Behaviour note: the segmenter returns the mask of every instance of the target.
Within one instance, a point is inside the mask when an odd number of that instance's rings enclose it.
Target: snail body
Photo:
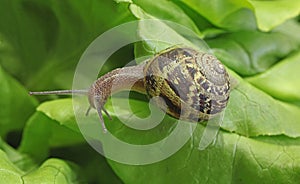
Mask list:
[[[95,108],[97,111],[104,130],[106,130],[102,114],[102,110],[109,116],[104,107],[106,101],[111,94],[123,90],[133,90],[148,95],[149,98],[156,97],[160,98],[153,98],[154,103],[168,114],[178,119],[196,122],[202,122],[219,114],[226,106],[229,98],[230,88],[229,76],[221,62],[214,56],[210,54],[200,52],[192,48],[186,47],[170,47],[138,65],[134,66],[119,68],[108,73],[97,79],[88,90],[65,90],[57,91],[29,92],[34,95],[49,94],[73,94],[78,93],[87,95],[91,107]]]

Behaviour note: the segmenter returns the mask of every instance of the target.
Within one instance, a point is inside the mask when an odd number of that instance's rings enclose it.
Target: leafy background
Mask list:
[[[88,1],[70,0],[57,1],[21,0],[0,0],[0,106],[0,183],[168,183],[281,183],[296,183],[300,181],[300,87],[299,83],[300,73],[300,27],[299,23],[300,1],[294,0],[255,1],[251,0],[216,0],[208,1],[200,0],[166,1],[92,0]],[[221,130],[214,145],[201,152],[196,148],[205,126],[197,126],[192,138],[176,153],[167,159],[160,162],[142,166],[125,165],[104,158],[86,144],[76,124],[70,98],[60,99],[56,96],[34,97],[28,95],[28,90],[70,89],[76,65],[81,55],[88,45],[99,35],[110,28],[125,22],[149,17],[173,21],[185,25],[206,41],[216,55],[228,68],[231,74],[239,83],[232,93]],[[108,129],[118,137],[136,144],[155,141],[174,127],[167,116],[163,123],[154,129],[147,132],[134,131],[121,125],[117,118],[108,124]],[[144,53],[140,44],[125,46],[110,58],[101,74],[124,65],[133,58]],[[131,103],[134,111],[143,115],[141,108],[148,108],[143,96],[133,93]],[[151,34],[140,25],[140,37],[151,38]],[[145,42],[143,46],[147,45],[154,50],[161,47]],[[112,111],[110,104],[107,104],[107,110]]]

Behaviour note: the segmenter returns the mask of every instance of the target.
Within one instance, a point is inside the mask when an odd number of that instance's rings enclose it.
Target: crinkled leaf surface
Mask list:
[[[59,159],[54,159],[54,158],[46,160],[40,167],[27,155],[19,152],[5,143],[0,139],[0,179],[1,183],[26,183],[30,184],[41,183],[85,183],[85,181],[79,171],[79,167],[73,163]]]
[[[33,159],[35,167],[49,156],[50,153],[56,155],[60,158],[74,161],[80,166],[82,170],[80,175],[88,176],[87,180],[90,182],[103,183],[120,183],[119,179],[116,177],[107,164],[105,159],[98,153],[86,145],[84,140],[75,120],[72,103],[72,99],[62,99],[43,103],[36,109],[38,110],[29,120],[26,124],[23,134],[21,144],[18,150],[22,155],[29,156]],[[34,180],[34,181],[43,176],[40,172],[38,172],[29,177],[29,181]],[[31,168],[34,166],[23,165],[19,165],[17,166],[26,169]],[[21,162],[26,160],[25,158],[20,159]],[[49,176],[49,182],[52,176]]]
[[[37,166],[34,160],[28,155],[20,152],[16,150],[1,139],[0,140],[0,150],[4,151],[7,157],[10,161],[11,162],[18,168],[23,171],[28,171],[35,168]]]
[[[177,46],[183,45],[187,46],[194,47],[204,52],[208,52],[209,48],[207,44],[203,40],[199,39],[201,37],[186,26],[170,21],[166,21],[158,19],[142,9],[142,8],[135,4],[130,4],[130,10],[138,19],[143,20],[147,20],[145,21],[140,21],[138,29],[139,37],[145,41],[141,43],[137,43],[135,46],[139,45],[142,48],[135,47],[136,51],[135,54],[136,58],[143,57],[141,56],[152,54],[150,55],[156,54],[161,51],[169,47],[175,45],[179,45]],[[155,20],[153,21],[147,21],[148,19]],[[138,60],[138,62],[142,62],[142,60]]]
[[[170,157],[160,162],[151,164],[146,166],[133,166],[121,164],[110,160],[109,162],[115,171],[125,183],[141,183],[150,177],[152,182],[157,183],[171,183],[175,181],[191,183],[196,182],[202,183],[207,182],[218,183],[223,182],[242,183],[246,183],[257,180],[257,183],[262,178],[267,182],[272,182],[275,178],[278,183],[287,181],[290,183],[296,182],[300,176],[300,158],[298,153],[300,151],[299,138],[289,138],[286,136],[273,136],[247,137],[221,130],[215,144],[202,151],[197,149],[202,133],[205,127],[201,125],[198,125],[192,137],[180,150]],[[171,119],[167,118],[163,123],[149,131],[143,132],[134,130],[123,125],[118,119],[113,109],[118,110],[118,114],[124,117],[130,117],[130,113],[127,110],[117,106],[112,107],[109,102],[106,107],[110,114],[112,115],[113,121],[106,120],[108,129],[116,136],[123,141],[136,144],[141,144],[158,141],[159,139],[163,138],[162,134],[166,134],[177,125],[172,123]],[[144,111],[139,110],[148,108],[148,104],[145,102],[130,100],[133,113],[142,117],[148,114]],[[45,103],[40,110],[47,114],[51,106],[66,106],[65,100],[58,100],[51,103]],[[123,99],[115,99],[120,102],[116,104],[123,104]],[[94,112],[90,115],[98,117]],[[53,112],[54,108],[52,108],[52,115],[57,113]],[[71,102],[66,104],[71,106]],[[72,130],[72,125],[68,125]],[[122,153],[122,149],[117,151]],[[131,155],[138,157],[140,155]],[[229,109],[233,106],[229,106]]]
[[[266,183],[270,183],[274,182],[281,183],[296,183],[299,179],[299,139],[292,140],[283,138],[268,138],[252,139],[220,131],[216,144],[212,147],[208,148],[201,152],[197,148],[199,141],[199,136],[196,136],[174,155],[163,161],[145,166],[131,166],[125,165],[111,161],[110,163],[120,177],[127,183],[142,183],[150,177],[152,183],[174,183],[174,181],[181,183],[244,183],[255,182],[260,183],[262,179]],[[198,126],[194,135],[201,135],[203,131],[203,127]],[[140,173],[148,173],[143,175]]]
[[[107,164],[105,158],[85,144],[75,119],[71,100],[57,100],[41,104],[27,122],[23,131],[20,147],[16,150],[0,140],[0,181],[7,183],[78,183],[82,181],[81,175],[86,176],[88,183],[175,183],[296,183],[300,181],[299,134],[299,103],[294,103],[298,98],[298,80],[299,22],[295,20],[282,24],[286,20],[299,14],[299,0],[260,1],[232,0],[196,1],[192,0],[176,1],[139,1],[119,0],[118,4],[110,0],[98,1],[73,1],[3,0],[0,4],[0,62],[4,69],[15,77],[11,77],[1,70],[0,75],[1,90],[1,105],[6,108],[1,110],[0,131],[2,137],[9,131],[22,128],[36,104],[32,97],[28,97],[27,92],[13,78],[18,79],[23,85],[32,89],[51,89],[71,87],[74,68],[82,52],[91,41],[103,31],[122,22],[130,20],[135,16],[140,19],[152,18],[165,19],[180,23],[194,31],[197,36],[187,40],[193,44],[202,36],[210,36],[205,38],[221,61],[228,67],[231,75],[238,81],[238,85],[233,89],[223,123],[215,143],[204,150],[198,150],[198,146],[206,126],[199,124],[186,144],[176,153],[163,161],[141,166],[126,165],[109,160],[110,165],[121,180],[116,177]],[[123,106],[124,99],[116,98],[116,104],[112,105],[110,100],[106,106],[113,118],[111,122],[105,115],[105,122],[110,132],[119,139],[132,144],[147,144],[156,142],[169,135],[178,125],[174,119],[166,116],[160,124],[151,130],[141,131],[128,128],[119,118],[125,119],[127,123],[138,125],[132,114],[145,118],[150,114],[148,103],[143,101],[130,100],[130,108]],[[167,31],[167,35],[176,42],[182,41],[186,43],[187,36],[160,22],[159,26],[140,25],[138,32],[144,38],[155,38],[159,31],[155,30],[161,26]],[[141,56],[164,49],[166,45],[157,43],[143,42],[135,47],[136,56]],[[133,53],[129,49],[104,67],[109,70],[126,62],[124,58]],[[113,145],[105,145],[105,150],[112,149],[121,154],[123,150]],[[138,158],[148,155],[123,155],[128,158]],[[94,109],[87,118],[98,118]],[[88,106],[79,104],[80,108],[75,110],[84,111]],[[78,167],[65,160],[72,160],[82,169],[78,173]],[[245,80],[234,73],[250,77]],[[267,33],[258,32],[257,28],[264,31],[273,30]],[[86,127],[93,127],[93,124],[86,123]],[[50,156],[62,159],[46,159]],[[97,132],[89,137],[97,136]]]
[[[183,2],[213,23],[215,25],[225,28],[233,30],[250,29],[255,29],[256,26],[260,29],[264,31],[268,31],[284,22],[289,19],[295,17],[299,15],[300,9],[300,2],[296,0],[281,0],[271,1],[249,0],[234,0],[230,1],[218,0],[209,1],[201,0],[184,0]]]
[[[153,1],[149,0],[136,0],[132,2],[145,10],[154,17],[162,20],[166,20],[179,23],[179,24],[187,26],[190,29],[200,36],[201,36],[201,34],[199,30],[193,21],[190,17],[186,15],[182,8],[175,4],[174,2],[170,1],[162,1],[159,3],[153,3]]]
[[[230,99],[228,103],[228,107],[226,108],[225,113],[224,121],[222,127],[227,130],[238,133],[244,136],[250,137],[262,135],[280,135],[282,134],[289,137],[300,137],[300,108],[294,105],[277,100],[276,100],[266,93],[256,88],[245,81],[241,81],[237,87],[231,92]]]
[[[129,183],[136,182],[140,183],[145,180],[150,176],[155,183],[172,183],[175,179],[177,182],[196,183],[237,183],[260,182],[263,178],[265,183],[269,183],[273,181],[293,183],[299,179],[299,144],[300,128],[299,124],[300,116],[300,107],[274,99],[266,91],[258,89],[234,74],[234,72],[230,72],[239,81],[238,86],[232,90],[228,107],[225,112],[224,122],[215,144],[203,151],[197,150],[204,127],[202,126],[197,126],[192,138],[187,144],[171,157],[163,161],[145,166],[131,166],[122,164],[112,161],[110,163],[117,173],[124,181]],[[266,34],[253,31],[253,32],[237,32],[237,39],[242,40],[244,36],[249,39],[241,48],[256,57],[259,67],[263,71],[268,69],[277,62],[281,62],[277,57],[283,57],[297,49],[299,42],[281,33],[273,33],[269,36],[274,38],[266,38]],[[115,132],[116,137],[126,140],[132,140],[129,135],[135,136],[131,130],[123,126],[124,127]],[[259,48],[258,44],[254,44],[257,38],[258,43],[260,33],[262,38],[269,40],[262,42],[271,47],[264,50],[263,45]],[[140,19],[147,18],[141,8],[138,12],[136,7],[134,14]],[[142,38],[151,38],[152,36],[146,31],[140,31]],[[147,142],[147,136],[143,137],[137,136],[138,142]],[[163,129],[160,133],[172,130],[167,128],[157,127]],[[284,43],[289,46],[280,48],[281,43]],[[148,45],[146,41],[142,47],[146,45],[151,48],[151,43]],[[260,63],[266,58],[270,59],[264,63]],[[158,136],[153,131],[153,137]],[[148,173],[145,175],[139,175],[139,173]],[[229,66],[233,63],[224,63]],[[258,53],[253,52],[256,48]],[[228,37],[227,41],[233,39]],[[250,40],[254,41],[252,46]],[[173,38],[177,38],[173,33]],[[140,48],[136,48],[137,53]],[[220,56],[220,60],[225,59]],[[179,34],[178,38],[182,39]],[[278,41],[278,45],[274,44]],[[155,177],[157,175],[162,177]]]
[[[245,76],[249,76],[257,74],[265,71],[283,58],[287,56],[294,51],[300,48],[300,39],[290,35],[285,34],[280,31],[276,31],[269,33],[264,33],[256,31],[240,31],[221,36],[217,38],[211,39],[207,42],[214,50],[216,55],[229,67],[241,75]],[[299,30],[300,26],[298,24],[298,29],[295,29],[289,26],[287,28],[296,34]]]
[[[29,173],[24,176],[22,176],[24,183],[33,183],[31,184],[38,183],[44,183],[42,182],[49,183],[79,183],[85,183],[85,182],[81,177],[80,172],[78,166],[75,165],[62,160],[56,159],[50,159],[46,161],[35,171]]]
[[[256,29],[256,24],[255,17],[252,11],[252,7],[250,3],[246,0],[236,1],[229,1],[215,0],[211,1],[199,0],[201,1],[193,0],[185,0],[181,2],[183,2],[198,13],[207,19],[215,25],[228,29],[236,30],[247,29]],[[242,20],[248,20],[246,22]],[[236,18],[239,17],[239,19]]]
[[[70,184],[71,183],[83,183],[84,181],[80,176],[78,166],[75,165],[62,160],[56,159],[50,159],[44,162],[39,168],[27,173],[22,171],[15,166],[13,164],[6,155],[4,151],[0,150],[0,163],[1,167],[0,178],[1,183],[5,183],[24,184],[28,183],[29,184],[52,183]]]

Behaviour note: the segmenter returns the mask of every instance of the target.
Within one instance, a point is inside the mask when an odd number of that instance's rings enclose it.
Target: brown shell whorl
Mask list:
[[[148,95],[151,97],[159,96],[167,106],[166,112],[171,116],[185,120],[194,121],[203,121],[218,114],[226,107],[229,97],[230,87],[228,74],[225,68],[217,58],[210,54],[199,52],[194,49],[190,48],[171,47],[158,54],[145,65],[144,72],[144,84]],[[162,106],[163,102],[156,97],[155,102],[158,106]]]

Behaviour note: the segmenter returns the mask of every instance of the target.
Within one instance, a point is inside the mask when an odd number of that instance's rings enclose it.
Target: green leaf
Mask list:
[[[74,162],[81,167],[81,171],[80,175],[85,177],[88,182],[86,183],[103,183],[118,184],[122,183],[121,181],[116,175],[108,164],[105,157],[102,156],[89,145],[87,144],[82,144],[78,145],[77,143],[77,145],[70,147],[65,147],[57,148],[52,150],[52,155],[58,158],[60,158],[73,161]]]
[[[0,166],[1,170],[0,175],[0,181],[4,183],[22,183],[22,180],[20,176],[24,173],[23,172],[12,164],[6,155],[4,151],[0,149]]]
[[[164,177],[155,177],[151,181],[159,183],[168,183],[174,181],[174,178],[185,180],[188,182],[193,182],[189,179],[199,179],[212,173],[223,177],[211,177],[217,182],[234,180],[239,181],[240,177],[239,172],[245,173],[245,182],[249,181],[251,175],[259,176],[259,178],[265,178],[265,181],[273,181],[269,174],[273,175],[281,170],[282,164],[286,165],[285,174],[278,177],[278,181],[283,181],[287,177],[294,176],[290,181],[295,181],[299,177],[297,168],[300,160],[297,156],[300,148],[298,139],[288,138],[284,136],[280,136],[281,133],[286,135],[296,133],[299,138],[300,130],[296,122],[292,121],[300,117],[290,117],[299,114],[299,107],[294,115],[290,111],[294,108],[289,105],[285,105],[269,97],[264,93],[252,87],[245,82],[241,82],[233,92],[227,109],[222,127],[225,131],[228,125],[236,125],[238,134],[249,133],[254,134],[256,130],[264,132],[265,137],[249,138],[221,130],[216,143],[202,152],[197,149],[204,127],[200,125],[195,130],[191,142],[189,142],[174,155],[165,160],[147,167],[139,166],[129,166],[110,161],[111,164],[123,181],[130,183],[135,179],[138,183],[146,179],[142,176],[135,178],[136,172],[146,172],[148,177],[157,173],[164,173]],[[126,142],[133,144],[147,144],[158,141],[169,133],[175,126],[170,118],[165,119],[160,125],[146,132],[132,129],[125,126],[117,119],[120,118],[127,119],[127,122],[131,122],[131,113],[121,105],[126,103],[126,99],[116,98],[114,106],[110,103],[105,106],[114,120],[106,124],[109,130],[118,138]],[[130,101],[134,115],[144,116],[149,112],[139,109],[147,109],[147,103],[139,101],[131,100]],[[267,109],[261,105],[282,108],[277,111],[265,113],[265,116],[257,116],[261,109]],[[62,100],[58,100],[46,104],[50,106],[63,107],[67,109],[72,109],[66,107]],[[238,109],[246,110],[248,114],[247,122],[243,121],[244,120],[237,115],[241,114]],[[245,104],[245,106],[255,106],[246,109],[240,108],[240,104]],[[259,169],[269,168],[267,172],[257,173]],[[216,163],[220,162],[220,158],[222,158],[223,168]],[[287,129],[282,132],[275,132],[279,130],[283,127]],[[195,170],[196,164],[198,169],[206,172],[199,172]],[[43,110],[52,109],[44,105]],[[249,93],[247,90],[251,90],[251,96],[246,97]],[[92,112],[91,116],[97,117],[96,113]],[[287,118],[286,121],[277,118],[282,118],[281,116]],[[173,172],[169,172],[167,168],[172,168]],[[242,121],[232,123],[235,119]],[[274,137],[272,131],[279,135]],[[241,169],[240,167],[247,164],[248,166]],[[262,99],[266,100],[264,102],[258,101]],[[294,167],[288,167],[291,163]],[[180,164],[182,168],[177,168]],[[104,121],[108,122],[107,117]],[[119,117],[116,116],[116,110]],[[274,113],[269,116],[268,113]],[[134,157],[139,155],[130,155]],[[246,96],[239,97],[246,94]],[[191,175],[195,177],[188,177]]]
[[[256,31],[241,31],[223,35],[214,39],[210,39],[207,43],[214,49],[216,56],[220,58],[226,65],[241,75],[245,76],[254,75],[262,72],[268,69],[282,58],[286,57],[289,54],[296,50],[300,47],[300,39],[295,39],[295,37],[286,34],[279,31],[275,31],[271,33],[264,33]],[[295,35],[298,29],[290,29]]]
[[[34,114],[27,123],[23,133],[22,141],[18,151],[25,153],[33,157],[38,163],[47,157],[49,153],[49,149],[52,147],[60,147],[65,146],[72,145],[84,142],[83,138],[79,131],[75,121],[72,108],[71,101],[67,99],[63,99],[65,100],[60,100],[59,106],[52,105],[55,101],[48,102],[38,107],[38,110],[42,109],[46,107],[45,114],[39,111]],[[55,116],[52,115],[53,109],[55,109]],[[56,119],[51,119],[56,116]],[[63,107],[69,107],[66,109]],[[37,136],[40,139],[36,139]],[[56,120],[58,117],[59,121]]]
[[[196,11],[201,15],[207,19],[216,26],[232,30],[242,30],[249,29],[253,30],[257,27],[263,31],[269,31],[275,27],[283,23],[287,20],[294,17],[298,16],[300,12],[300,6],[299,1],[295,0],[281,0],[271,1],[249,0],[234,0],[230,1],[218,0],[209,1],[201,0],[184,0],[183,2],[192,9]]]
[[[287,20],[291,18],[297,17],[300,13],[300,2],[297,0],[285,0],[269,1],[253,0],[249,0],[249,4],[250,2],[254,8],[255,13],[258,26],[262,31],[268,31],[272,29],[281,24]]]
[[[109,0],[99,1],[95,0],[89,1],[82,1],[78,0],[70,1],[57,1],[59,2],[32,0],[28,1],[18,0],[14,1],[6,0],[2,0],[0,7],[0,38],[1,42],[0,47],[0,62],[3,67],[29,88],[33,90],[56,88],[70,88],[72,83],[74,72],[76,65],[85,49],[96,37],[108,29],[124,22],[132,20],[134,16],[130,15],[126,5],[119,5],[113,1]],[[67,14],[65,10],[69,10]]]
[[[178,23],[187,27],[192,30],[201,37],[201,35],[202,35],[193,21],[186,14],[182,9],[182,8],[177,5],[171,1],[160,1],[159,3],[155,3],[154,4],[152,0],[135,0],[131,3],[133,3],[138,6],[144,11],[154,17],[161,20],[166,20]]]
[[[228,104],[225,113],[224,121],[221,127],[231,132],[235,132],[241,135],[248,137],[253,137],[262,135],[266,135],[270,136],[275,135],[284,135],[290,137],[300,137],[300,126],[299,122],[300,118],[300,108],[296,106],[276,100],[263,91],[256,88],[245,81],[240,80],[239,84],[236,88],[232,90]]]
[[[262,183],[296,183],[300,180],[299,171],[299,102],[297,75],[299,42],[299,24],[296,20],[281,24],[290,18],[295,17],[299,14],[299,2],[295,0],[262,1],[240,0],[221,0],[205,1],[185,0],[181,2],[175,1],[166,1],[108,0],[74,1],[4,0],[0,2],[0,82],[1,86],[0,93],[2,110],[0,114],[0,135],[5,136],[9,131],[20,130],[24,127],[20,147],[16,150],[0,139],[0,181],[4,183],[137,183]],[[234,70],[231,74],[239,83],[232,91],[221,129],[215,143],[203,151],[197,149],[205,127],[199,123],[188,142],[174,155],[163,161],[143,166],[132,166],[109,161],[114,170],[122,181],[116,177],[107,164],[104,158],[86,144],[78,127],[91,128],[100,127],[96,111],[92,110],[88,117],[84,116],[88,103],[75,104],[75,115],[71,99],[57,100],[41,104],[36,111],[26,123],[27,118],[33,113],[36,102],[16,80],[31,90],[47,90],[71,87],[75,67],[82,53],[89,43],[105,30],[135,18],[143,19],[155,18],[159,21],[153,25],[139,24],[138,32],[144,38],[160,38],[160,29],[164,29],[173,43],[186,43],[205,47],[200,39],[204,34],[217,55],[229,68]],[[114,98],[116,104],[109,100],[106,107],[113,118],[112,122],[105,116],[106,127],[115,137],[128,143],[140,145],[154,143],[169,135],[179,124],[169,117],[164,117],[161,123],[151,130],[142,131],[127,127],[123,122],[129,125],[150,127],[148,123],[142,124],[134,118],[133,114],[145,118],[151,113],[157,115],[162,111],[150,109],[147,102],[129,99],[130,107],[126,106],[126,99]],[[150,42],[135,44],[135,56],[143,56],[155,53],[165,48],[165,44]],[[105,67],[107,71],[123,65],[126,61],[124,57],[132,58],[132,47],[127,47],[126,51],[111,59]],[[112,150],[127,159],[146,157],[150,156],[152,152],[145,155],[133,154],[122,154],[125,151],[113,144],[107,145],[103,139],[104,150]],[[197,34],[192,37],[160,20],[165,19],[184,25]],[[88,138],[100,138],[102,132],[94,131]],[[86,121],[76,123],[78,112]],[[253,76],[245,80],[237,76],[234,72],[246,76]],[[276,73],[284,75],[275,85]],[[270,32],[261,34],[257,29]],[[81,176],[87,176],[87,181],[82,180]],[[177,137],[181,138],[184,132],[180,132]],[[74,161],[75,165],[65,160]]]
[[[144,41],[141,43],[137,43],[135,46],[135,51],[136,49],[135,56],[138,57],[147,56],[155,54],[171,46],[178,45],[182,45],[186,46],[195,47],[199,50],[204,51],[202,52],[207,52],[209,48],[207,44],[201,39],[199,35],[189,28],[175,22],[160,20],[149,14],[136,4],[131,4],[130,9],[135,16],[139,19],[145,21],[140,21],[138,26],[139,32],[139,36]],[[140,45],[141,49],[138,48],[137,45]],[[142,62],[139,59],[138,62]]]
[[[300,52],[298,52],[285,59],[276,65],[265,72],[261,74],[248,78],[247,79],[250,83],[259,88],[265,91],[269,94],[276,98],[280,99],[284,101],[295,102],[300,102],[300,85],[294,85],[299,83],[300,73],[299,74],[300,64]]]
[[[182,183],[262,183],[260,182],[269,183],[275,182],[278,183],[297,183],[300,178],[300,159],[298,154],[300,150],[299,139],[289,139],[285,137],[274,137],[248,138],[234,134],[220,131],[216,143],[212,146],[202,151],[197,149],[204,127],[198,125],[190,142],[186,143],[184,147],[170,157],[160,162],[143,166],[125,165],[110,160],[109,162],[120,178],[126,183],[143,183],[151,178],[151,182],[156,183]]]
[[[0,106],[3,108],[0,112],[0,136],[3,137],[10,131],[14,130],[18,130],[22,129],[26,121],[33,112],[35,107],[37,103],[33,98],[29,96],[27,91],[14,79],[10,76],[3,70],[0,65],[0,99],[1,97]]]
[[[79,168],[75,164],[58,159],[50,159],[46,161],[35,171],[29,173],[22,177],[24,183],[28,183],[32,184],[37,183],[60,183],[62,184],[67,183],[65,184],[74,183],[81,183],[85,182],[81,177]]]
[[[108,183],[106,182],[115,183],[121,183],[111,170],[102,156],[91,148],[86,145],[84,139],[81,134],[81,132],[78,128],[73,111],[72,99],[67,99],[55,100],[43,103],[37,108],[38,110],[28,121],[24,130],[21,144],[18,150],[21,154],[30,156],[36,163],[40,163],[49,156],[50,152],[60,158],[74,161],[84,169],[84,174],[80,175],[88,176],[87,178],[90,182],[103,183],[101,182]],[[84,104],[77,104],[77,111],[82,111]],[[94,112],[90,113],[93,115],[98,115]],[[40,177],[39,173],[38,175],[33,177]],[[82,153],[84,153],[84,159],[82,154]]]
[[[227,0],[226,1],[222,0],[214,0],[210,1],[200,0],[183,0],[182,2],[188,6],[193,9],[199,14],[204,17],[217,27],[221,27],[226,29],[235,30],[241,30],[250,29],[252,30],[256,28],[255,16],[251,10],[253,9],[252,5],[246,0],[235,0],[231,1]]]
[[[16,183],[14,184],[21,183],[35,184],[42,183],[81,183],[85,181],[80,177],[79,169],[76,165],[57,159],[50,159],[44,162],[41,167],[37,169],[27,173],[24,172],[19,169],[9,160],[4,151],[0,150],[0,181],[3,183]]]
[[[26,154],[21,153],[17,151],[6,143],[0,138],[0,150],[3,150],[8,158],[15,166],[23,171],[27,171],[31,170],[37,166],[35,162],[31,157]]]
[[[43,112],[49,117],[52,119],[57,121],[62,126],[66,126],[70,128],[71,127],[74,132],[80,132],[77,125],[73,123],[76,122],[73,111],[72,104],[73,104],[71,100],[69,99],[61,99],[56,101],[51,101],[41,104],[37,109],[38,111]]]

